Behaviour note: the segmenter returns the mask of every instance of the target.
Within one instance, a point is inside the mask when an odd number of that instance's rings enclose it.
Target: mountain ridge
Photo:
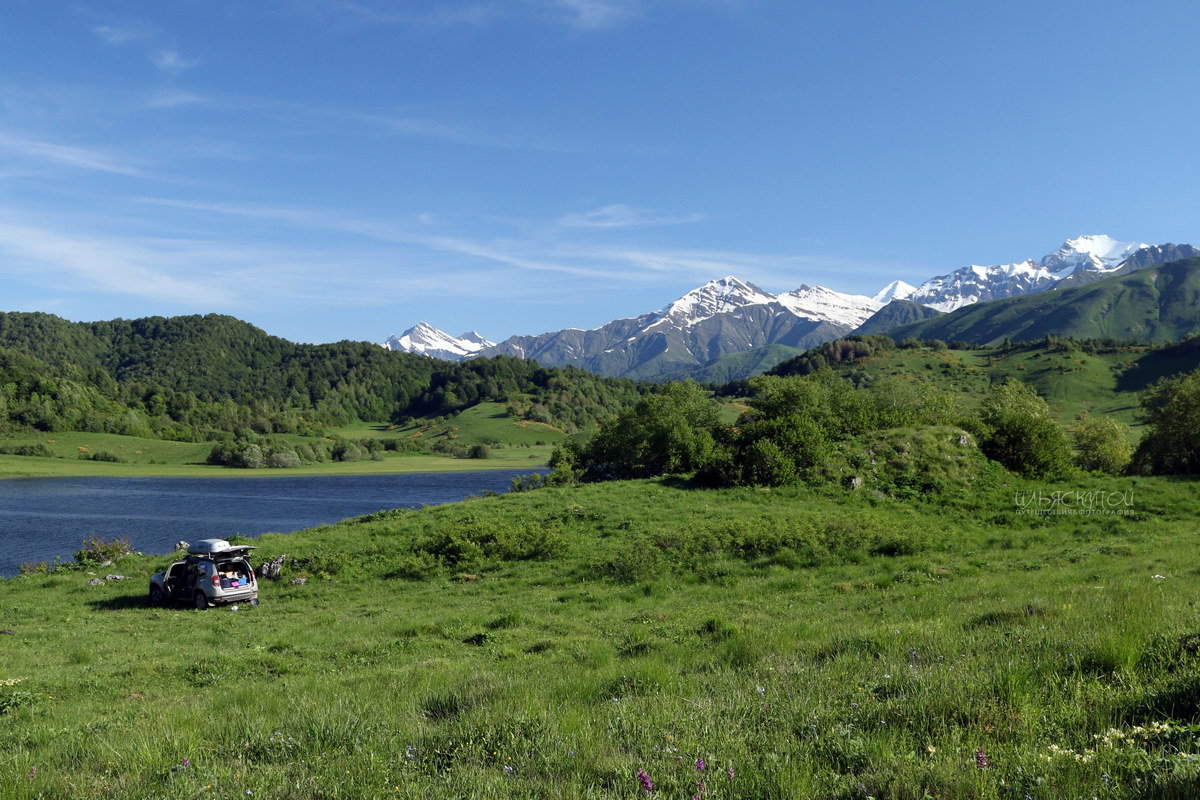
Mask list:
[[[1151,245],[1117,240],[1103,233],[1066,239],[1058,249],[1037,259],[987,266],[971,265],[928,279],[916,287],[901,280],[892,281],[873,296],[849,294],[825,287],[802,284],[795,290],[774,294],[732,275],[706,282],[655,311],[611,321],[590,330],[570,328],[533,335],[514,335],[494,344],[473,332],[456,338],[422,322],[399,337],[391,336],[383,346],[453,360],[500,354],[534,360],[549,366],[573,365],[602,375],[657,380],[715,369],[722,374],[733,361],[717,367],[714,362],[733,354],[774,345],[805,348],[852,333],[880,333],[983,302],[1032,295],[1059,287],[1079,286],[1183,257],[1200,256],[1200,251],[1190,245]],[[744,364],[762,363],[754,358],[735,361]]]

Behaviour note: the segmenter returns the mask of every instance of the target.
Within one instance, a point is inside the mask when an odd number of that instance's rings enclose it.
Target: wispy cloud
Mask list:
[[[186,58],[173,49],[162,49],[152,54],[152,63],[163,73],[174,76],[193,68],[199,64],[199,60]]]
[[[103,24],[93,26],[92,31],[103,43],[114,46],[128,44],[132,42],[147,40],[157,37],[161,32],[157,27],[143,21],[128,21],[123,23]]]
[[[0,131],[0,149],[14,155],[21,156],[43,162],[86,170],[141,177],[148,176],[143,169],[110,153],[98,149],[74,146],[26,138]]]
[[[190,303],[228,304],[232,298],[228,293],[210,281],[172,275],[158,267],[163,248],[148,247],[135,241],[82,237],[38,227],[0,223],[0,249],[8,253],[5,269],[11,272],[23,263],[25,273],[48,285],[67,285],[103,292],[134,296],[157,301],[186,301]]]
[[[596,29],[610,26],[632,15],[637,10],[637,4],[628,0],[551,0],[553,4],[571,25],[587,29]]]
[[[175,76],[198,65],[198,60],[184,57],[173,44],[172,38],[158,26],[143,19],[135,18],[128,18],[118,21],[107,21],[102,24],[96,24],[91,27],[91,31],[101,42],[111,47],[121,47],[132,45],[145,53],[155,68],[166,75]],[[79,12],[93,18],[97,16],[96,12],[81,8]]]
[[[703,218],[700,214],[683,214],[673,215],[638,209],[622,204],[611,204],[590,211],[566,215],[558,222],[562,227],[581,228],[619,229],[684,224],[697,222]]]
[[[508,20],[533,18],[578,29],[598,29],[611,26],[636,15],[649,0],[426,0],[409,0],[404,4],[379,0],[276,0],[286,12],[343,23],[399,25],[414,27],[462,26],[477,27]]]

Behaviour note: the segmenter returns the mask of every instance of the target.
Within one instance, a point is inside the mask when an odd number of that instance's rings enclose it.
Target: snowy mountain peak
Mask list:
[[[796,316],[814,320],[821,320],[854,327],[858,327],[883,306],[882,302],[866,296],[841,293],[824,287],[803,285],[794,291],[779,295],[774,299]]]
[[[678,320],[684,324],[693,324],[718,314],[746,306],[773,302],[775,296],[731,275],[720,279],[711,281],[687,293],[659,312],[661,316]]]
[[[894,280],[877,293],[872,299],[877,302],[885,305],[893,300],[901,299],[905,299],[917,291],[915,287],[901,280]]]
[[[1038,265],[1053,273],[1056,277],[1063,278],[1080,269],[1107,272],[1115,269],[1134,253],[1149,246],[1142,243],[1118,241],[1107,235],[1086,235],[1066,240],[1058,250],[1043,257]]]
[[[422,321],[399,336],[393,335],[380,345],[387,349],[422,354],[441,359],[455,361],[469,357],[494,344],[473,330],[456,338]]]

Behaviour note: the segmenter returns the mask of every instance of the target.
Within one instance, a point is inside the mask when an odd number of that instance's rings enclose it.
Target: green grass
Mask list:
[[[977,406],[987,394],[992,384],[1011,377],[1033,386],[1046,399],[1058,422],[1069,427],[1083,412],[1111,416],[1127,424],[1134,425],[1139,409],[1138,393],[1150,380],[1128,380],[1127,376],[1135,372],[1140,359],[1154,360],[1154,352],[1147,348],[1133,348],[1115,353],[1091,354],[1070,350],[1048,350],[1039,344],[1029,344],[1009,350],[955,350],[924,348],[890,350],[840,367],[841,374],[890,375],[917,382],[929,383],[964,400],[969,407]]]
[[[134,578],[88,587],[86,571],[35,575],[0,582],[1,680],[0,719],[0,797],[220,797],[291,798],[482,797],[641,797],[636,770],[647,772],[659,797],[692,797],[702,779],[706,798],[1195,797],[1200,790],[1200,610],[1195,603],[1200,497],[1189,480],[1084,478],[1065,484],[1031,483],[993,468],[957,471],[940,493],[909,502],[839,489],[697,490],[673,479],[541,490],[416,511],[388,512],[295,534],[263,536],[259,556],[292,555],[283,581],[264,586],[262,607],[203,612],[144,605],[145,579],[168,560],[131,557],[104,569]],[[1125,491],[1134,516],[1026,515],[1018,498],[1058,489]]]
[[[441,422],[424,420],[405,426],[365,422],[328,431],[329,435],[351,440],[368,438],[389,439],[411,439],[431,448],[437,443],[486,444],[490,447],[487,459],[460,459],[439,454],[383,453],[383,461],[327,462],[297,468],[244,470],[210,466],[205,463],[214,443],[187,443],[86,432],[49,433],[30,431],[9,433],[0,438],[0,445],[13,446],[31,445],[47,447],[53,457],[37,457],[0,454],[0,478],[13,477],[96,476],[162,476],[167,477],[367,474],[535,468],[546,465],[555,443],[566,435],[546,424],[508,418],[503,405],[485,402]],[[100,453],[114,455],[119,461],[92,461],[79,458]],[[296,435],[279,435],[275,438],[299,444],[312,440]]]
[[[223,477],[376,474],[534,468],[546,464],[552,446],[506,447],[491,450],[488,459],[462,459],[439,455],[384,453],[381,461],[327,462],[286,469],[232,469],[205,464],[213,443],[185,443],[120,436],[110,434],[21,432],[5,435],[0,442],[6,445],[44,445],[54,454],[52,458],[0,454],[0,478],[97,476]],[[99,452],[110,453],[120,458],[119,462],[80,460],[80,452],[91,454]],[[300,441],[301,437],[280,437]]]
[[[421,420],[409,425],[389,430],[387,435],[398,435],[430,444],[441,439],[460,440],[464,442],[491,444],[520,447],[552,445],[566,437],[563,432],[546,423],[517,419],[508,415],[504,404],[490,403],[480,403],[440,422]]]

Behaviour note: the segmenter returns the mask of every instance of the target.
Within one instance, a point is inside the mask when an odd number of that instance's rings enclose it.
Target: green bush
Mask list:
[[[1051,415],[1048,405],[1032,388],[1016,380],[1010,379],[995,388],[982,405],[980,415],[980,445],[984,454],[1013,471],[1029,476],[1042,476],[1066,472],[1070,464],[1070,452],[1065,434]]]
[[[1151,474],[1186,475],[1200,474],[1200,369],[1181,376],[1163,379],[1146,390],[1141,397],[1142,412],[1140,420],[1147,428],[1133,458],[1136,471]]]
[[[1099,471],[1111,474],[1120,474],[1126,469],[1132,459],[1133,449],[1129,442],[1129,427],[1109,417],[1088,416],[1078,424],[1072,432],[1077,452],[1076,463],[1080,468],[1091,471]]]
[[[74,554],[75,562],[82,564],[99,564],[109,561],[116,561],[132,552],[128,537],[120,537],[106,540],[95,533],[83,540],[81,549]]]

